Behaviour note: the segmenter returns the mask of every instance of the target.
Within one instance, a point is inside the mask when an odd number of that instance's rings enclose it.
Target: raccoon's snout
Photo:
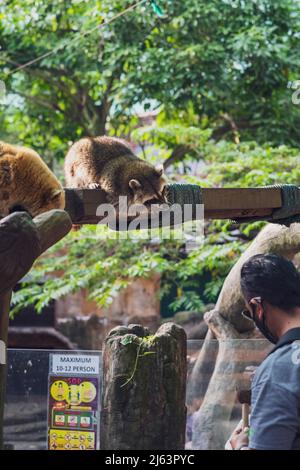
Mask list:
[[[145,201],[144,204],[148,207],[149,207],[153,204],[161,204],[166,203],[166,200],[164,196],[160,196],[162,197],[152,197],[152,198]]]

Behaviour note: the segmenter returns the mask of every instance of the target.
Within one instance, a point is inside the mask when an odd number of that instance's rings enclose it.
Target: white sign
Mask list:
[[[6,363],[6,345],[4,341],[0,340],[0,365],[5,365]]]
[[[85,354],[53,354],[50,369],[50,373],[55,374],[64,375],[64,374],[68,375],[72,374],[79,375],[99,375],[100,363],[100,359],[99,355]]]
[[[4,101],[6,94],[6,88],[5,84],[1,79],[0,82],[0,102]]]

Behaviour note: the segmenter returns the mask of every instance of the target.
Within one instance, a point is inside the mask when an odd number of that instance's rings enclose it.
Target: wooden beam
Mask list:
[[[242,217],[257,217],[257,220],[270,216],[274,209],[281,207],[282,203],[281,192],[281,188],[203,188],[204,210],[204,215],[206,219],[226,219]],[[66,197],[66,210],[69,214],[74,224],[97,224],[104,218],[96,215],[98,206],[107,203],[106,195],[104,191],[96,189],[70,189],[65,189]]]
[[[281,207],[282,202],[281,197],[281,188],[203,188],[204,202],[207,211],[226,210],[230,210],[234,209],[241,210],[273,209]]]

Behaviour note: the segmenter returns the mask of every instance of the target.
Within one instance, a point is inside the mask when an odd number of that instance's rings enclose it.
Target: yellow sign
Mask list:
[[[50,450],[95,450],[95,433],[93,432],[76,431],[66,430],[62,430],[50,429],[49,434],[49,446]]]
[[[69,352],[65,353],[61,352],[50,355],[48,390],[48,449],[53,450],[94,450],[98,447],[99,425],[100,383],[100,357],[98,353],[87,353],[81,354]]]

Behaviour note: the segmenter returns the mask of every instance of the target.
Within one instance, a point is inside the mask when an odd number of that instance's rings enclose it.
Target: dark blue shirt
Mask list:
[[[290,330],[282,336],[276,346],[258,368],[255,374],[252,385],[249,445],[250,448],[260,450],[270,450],[277,449],[281,450],[294,449],[300,449],[300,328],[295,328]]]

